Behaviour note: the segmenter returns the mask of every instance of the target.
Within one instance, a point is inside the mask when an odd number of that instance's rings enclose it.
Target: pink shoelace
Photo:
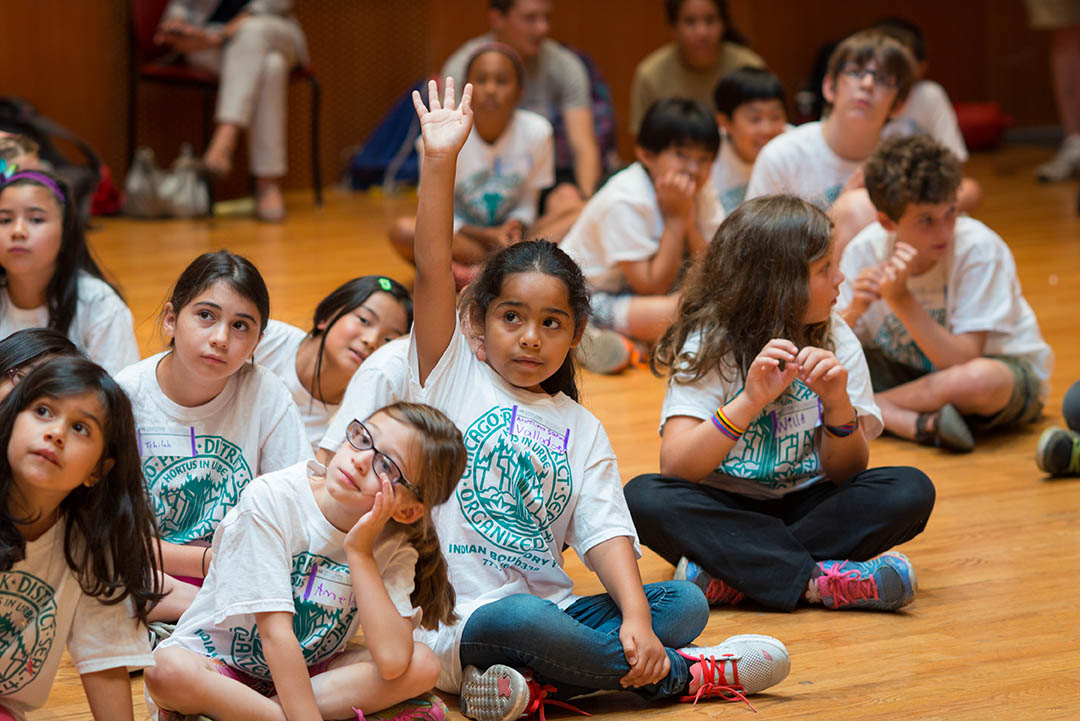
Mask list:
[[[530,701],[522,715],[527,716],[539,711],[540,721],[546,721],[545,706],[549,704],[570,710],[585,716],[592,715],[568,703],[553,699],[547,698],[548,694],[557,692],[557,687],[549,684],[540,684],[529,671],[525,670],[523,674],[527,683],[530,695]]]
[[[823,599],[828,596],[833,597],[833,606],[838,607],[852,603],[859,600],[877,600],[879,596],[877,585],[873,578],[861,578],[858,569],[853,569],[846,571],[841,570],[848,562],[844,561],[822,570],[822,574],[817,580],[819,592]]]
[[[701,698],[719,698],[725,701],[732,702],[742,701],[756,714],[756,709],[746,697],[744,687],[739,683],[738,672],[738,661],[733,654],[725,654],[719,658],[700,656],[696,657],[680,652],[683,657],[700,663],[702,672],[701,676],[702,681],[695,694],[681,697],[680,700],[684,702],[692,701],[695,706]],[[732,670],[733,678],[729,683],[724,672],[724,663],[730,663]]]

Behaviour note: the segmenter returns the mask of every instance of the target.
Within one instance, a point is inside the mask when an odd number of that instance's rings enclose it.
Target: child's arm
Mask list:
[[[847,390],[847,370],[831,351],[808,346],[801,349],[796,359],[799,369],[799,377],[820,399],[822,406],[822,421],[826,426],[841,428],[855,421],[856,427],[848,435],[840,437],[823,429],[819,454],[822,470],[836,484],[844,483],[856,474],[866,469],[869,458],[869,447],[862,428],[857,426],[857,413],[850,400]]]
[[[630,670],[620,681],[623,688],[638,687],[658,682],[670,672],[670,661],[662,644],[653,631],[650,605],[644,594],[642,582],[630,540],[627,536],[619,536],[599,543],[588,550],[585,555],[590,565],[594,568],[603,585],[620,610],[623,619],[619,634]]]
[[[202,578],[206,576],[212,556],[212,552],[208,546],[175,544],[165,541],[159,541],[162,560],[162,571],[173,576],[185,576],[195,578]]]
[[[436,82],[429,82],[429,109],[424,106],[419,92],[413,91],[413,102],[420,120],[424,147],[423,174],[420,185],[414,247],[416,271],[414,295],[414,336],[418,351],[419,381],[422,385],[448,346],[456,325],[455,289],[451,270],[453,227],[453,192],[457,155],[467,138],[472,125],[472,114],[470,106],[472,87],[467,84],[464,89],[460,106],[455,110],[453,78],[447,78],[444,102],[440,104]]]
[[[413,654],[412,627],[400,613],[390,598],[373,556],[373,546],[376,539],[396,510],[393,485],[384,479],[381,491],[377,493],[371,509],[359,519],[346,536],[345,549],[353,588],[356,596],[357,612],[369,651],[382,678],[388,680],[401,676],[408,668]]]
[[[123,666],[80,675],[80,677],[94,721],[134,720],[134,712],[131,691],[131,681],[127,668]]]
[[[293,614],[285,611],[255,613],[257,627],[263,650],[284,714],[289,721],[322,721],[322,716],[317,706],[306,663],[293,628]]]
[[[724,417],[707,421],[688,416],[675,416],[667,419],[664,425],[660,456],[661,475],[678,477],[695,482],[700,481],[722,463],[737,441],[736,437],[722,430],[725,420],[739,429],[744,429],[759,416],[766,405],[777,398],[793,381],[798,371],[795,361],[797,350],[792,342],[782,339],[774,339],[767,344],[753,361],[747,374],[744,391],[728,402],[717,412]],[[787,363],[783,371],[779,366],[781,360]]]
[[[974,332],[955,335],[936,321],[911,293],[907,285],[916,251],[913,247],[905,243],[898,242],[893,256],[884,264],[880,290],[882,298],[901,322],[919,348],[939,370],[970,361],[981,356],[986,340],[987,332]]]
[[[633,291],[640,295],[663,295],[670,292],[682,263],[688,235],[694,225],[693,208],[693,199],[697,189],[696,184],[689,176],[681,173],[671,173],[655,180],[657,201],[663,220],[663,231],[657,251],[650,259],[634,261],[623,261],[619,265]]]

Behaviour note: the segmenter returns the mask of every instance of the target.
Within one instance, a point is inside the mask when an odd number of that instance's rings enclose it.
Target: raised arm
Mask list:
[[[423,143],[423,172],[420,184],[414,247],[416,274],[414,293],[414,336],[418,351],[419,381],[422,386],[450,342],[455,326],[455,289],[451,269],[453,226],[453,192],[457,157],[472,128],[471,85],[465,85],[460,106],[455,108],[454,80],[447,77],[444,100],[440,103],[436,81],[429,81],[429,107],[425,107],[419,92],[413,91],[413,102],[420,120]]]

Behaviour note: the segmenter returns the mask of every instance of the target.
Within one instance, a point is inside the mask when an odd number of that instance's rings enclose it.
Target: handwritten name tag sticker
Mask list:
[[[770,412],[774,437],[787,436],[806,431],[811,431],[822,423],[821,405],[816,396]]]
[[[140,457],[196,457],[195,429],[192,425],[185,431],[178,430],[174,431],[142,430],[137,431],[137,439]]]
[[[350,575],[327,568],[316,563],[312,565],[302,599],[332,608],[347,609],[355,606],[356,601]]]

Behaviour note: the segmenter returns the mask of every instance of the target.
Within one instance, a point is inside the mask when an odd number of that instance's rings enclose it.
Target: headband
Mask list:
[[[32,180],[52,190],[56,195],[60,201],[61,205],[67,204],[67,199],[60,187],[53,179],[43,172],[32,170],[18,171],[7,177],[0,188],[1,189],[17,180],[24,179]]]
[[[510,60],[514,68],[517,78],[519,86],[524,86],[525,82],[525,69],[523,60],[517,51],[512,47],[504,43],[493,41],[482,45],[475,50],[468,59],[466,64],[465,79],[466,81],[470,69],[477,58],[481,55],[492,51],[501,53]]]

